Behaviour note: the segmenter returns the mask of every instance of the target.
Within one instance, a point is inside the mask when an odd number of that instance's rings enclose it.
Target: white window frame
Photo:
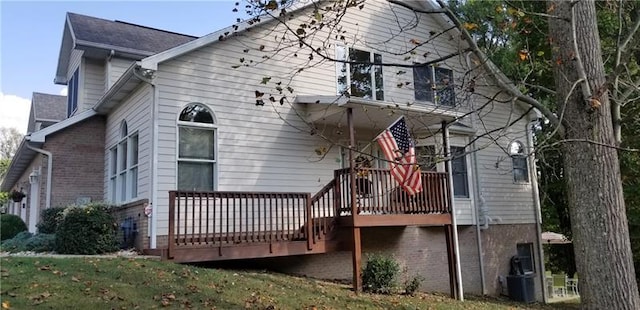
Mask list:
[[[351,94],[351,65],[346,61],[350,61],[349,52],[351,49],[363,52],[369,53],[369,59],[372,68],[371,73],[371,98],[364,98],[371,100],[378,100],[383,101],[385,92],[384,81],[384,73],[383,66],[379,65],[375,65],[375,63],[382,63],[382,55],[374,52],[353,47],[348,47],[338,44],[336,46],[336,68],[336,90],[338,95]],[[382,78],[382,85],[376,85],[376,74],[378,71]],[[375,91],[380,87],[382,94],[382,98],[378,98],[377,91]],[[344,76],[346,80],[344,87],[339,80]],[[380,61],[376,62],[376,56],[379,56]]]
[[[425,67],[414,67],[412,71],[413,71],[413,75],[414,95],[414,99],[419,102],[432,102],[437,105],[445,107],[456,107],[456,96],[454,78],[452,69],[433,65],[425,66],[430,76],[431,82],[431,90],[426,91],[431,93],[431,100],[427,99],[425,100],[417,98],[417,91],[424,91],[419,87],[416,81],[417,75],[416,71],[421,69],[425,69]],[[452,104],[442,104],[438,93],[438,89],[439,85],[437,84],[436,75],[436,70],[446,70],[450,78],[450,85],[447,87],[451,87],[453,94],[452,98],[453,102]]]
[[[180,176],[179,167],[180,162],[206,163],[210,163],[213,165],[212,172],[213,170],[212,181],[212,186],[211,190],[213,191],[217,190],[218,178],[218,131],[217,120],[215,114],[211,108],[204,104],[196,102],[191,102],[191,103],[184,105],[178,114],[176,128],[176,185],[176,189],[180,190],[179,180]],[[208,130],[212,132],[213,136],[213,149],[214,147],[213,159],[203,159],[187,158],[180,157],[180,127],[191,128],[202,130]],[[213,124],[196,122],[180,121],[179,117],[181,112],[190,105],[194,104],[204,107],[210,114],[213,120]]]
[[[467,199],[471,198],[471,185],[469,181],[469,177],[471,172],[466,150],[466,147],[462,146],[450,145],[450,152],[453,158],[454,154],[454,149],[462,149],[462,160],[465,166],[465,170],[464,174],[465,176],[464,180],[466,185],[466,191],[465,195],[457,194],[455,192],[455,177],[452,181],[454,194],[454,198],[462,198]],[[452,161],[451,165],[452,169],[451,174],[453,178],[454,175],[454,166]]]
[[[532,242],[525,242],[523,243],[517,243],[516,248],[517,256],[519,256],[525,274],[533,274],[536,272],[535,257],[535,250]],[[524,260],[528,261],[526,264],[522,261]],[[523,253],[522,249],[523,250],[529,253]],[[529,266],[530,264],[530,268],[524,268]],[[521,254],[527,254],[526,256]]]
[[[528,160],[526,153],[525,145],[521,142],[517,140],[510,142],[508,149],[509,153],[512,160],[512,169],[513,179],[514,183],[530,183]],[[520,145],[518,149],[515,149],[516,145]],[[518,161],[523,166],[522,167],[517,164]],[[520,175],[517,171],[523,171]],[[520,178],[519,176],[523,176],[525,178]]]
[[[120,138],[109,150],[109,200],[114,203],[122,203],[130,201],[138,197],[138,177],[139,155],[139,135],[138,130],[129,134],[127,123],[123,120],[120,126]],[[122,158],[124,152],[127,156]],[[135,147],[136,152],[133,151]]]
[[[79,65],[74,71],[67,83],[67,118],[72,116],[78,110],[79,102],[80,74],[81,74]]]

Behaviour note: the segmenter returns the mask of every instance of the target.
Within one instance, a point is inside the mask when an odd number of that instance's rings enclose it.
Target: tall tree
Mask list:
[[[547,11],[554,15],[549,21],[549,30],[554,62],[554,78],[556,86],[557,101],[564,116],[562,123],[564,133],[562,146],[564,166],[568,190],[567,197],[571,219],[577,270],[581,275],[582,300],[586,306],[596,309],[640,309],[640,297],[635,277],[619,164],[611,112],[611,105],[598,32],[595,3],[591,1],[550,1]],[[607,287],[601,287],[605,282]]]
[[[19,146],[21,142],[23,135],[19,133],[19,131],[15,128],[9,127],[0,127],[0,159],[9,159],[13,157]]]

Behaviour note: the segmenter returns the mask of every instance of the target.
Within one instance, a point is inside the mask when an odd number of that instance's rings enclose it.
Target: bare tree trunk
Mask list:
[[[583,309],[640,309],[640,298],[635,276],[618,159],[607,90],[605,84],[605,75],[597,26],[595,5],[593,1],[578,1],[573,3],[561,0],[548,2],[548,12],[560,18],[551,17],[549,25],[552,45],[557,98],[564,115],[563,124],[566,130],[563,143],[565,175],[568,186],[568,198],[577,269],[580,276],[580,290]]]

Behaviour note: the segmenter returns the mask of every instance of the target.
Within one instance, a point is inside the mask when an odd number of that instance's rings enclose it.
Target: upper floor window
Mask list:
[[[110,194],[110,198],[112,202],[124,202],[136,198],[138,194],[138,165],[139,161],[138,156],[138,133],[129,133],[126,121],[122,121],[120,128],[120,139],[114,146],[110,148],[110,165],[109,172],[110,184],[109,188]]]
[[[457,147],[451,146],[451,153],[452,175],[454,191],[454,197],[467,198],[469,197],[468,172],[465,151],[465,147]]]
[[[453,80],[453,71],[445,68],[432,66],[421,66],[413,68],[414,90],[415,96],[415,100],[420,101],[429,101],[439,105],[452,107],[455,106],[455,92]]]
[[[512,158],[513,170],[514,182],[529,182],[527,157],[524,146],[520,141],[512,141],[509,146],[509,154]]]
[[[67,117],[70,117],[77,110],[78,104],[78,94],[79,72],[79,68],[75,70],[75,71],[71,78],[67,84]]]
[[[178,171],[178,175],[177,186],[179,190],[198,191],[210,191],[214,190],[214,183],[216,163],[216,128],[213,114],[208,108],[201,104],[195,103],[190,103],[181,112],[178,118],[178,157],[177,161]]]
[[[382,64],[382,55],[353,48],[349,48],[347,53],[347,49],[343,46],[338,46],[336,50],[336,59],[350,62],[348,63],[336,62],[337,84],[338,94],[348,94],[351,96],[375,100],[384,100],[383,74],[382,66],[377,64]]]

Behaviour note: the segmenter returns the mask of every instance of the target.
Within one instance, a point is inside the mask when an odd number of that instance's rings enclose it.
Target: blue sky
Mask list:
[[[26,125],[32,91],[59,94],[65,86],[53,84],[61,41],[66,11],[112,20],[119,20],[151,27],[197,36],[202,36],[233,24],[240,15],[232,12],[235,1],[203,1],[191,2],[169,1],[113,1],[109,2],[99,1],[72,1],[68,2],[48,1],[37,2],[0,0],[0,127],[16,127],[22,131],[26,130]]]

